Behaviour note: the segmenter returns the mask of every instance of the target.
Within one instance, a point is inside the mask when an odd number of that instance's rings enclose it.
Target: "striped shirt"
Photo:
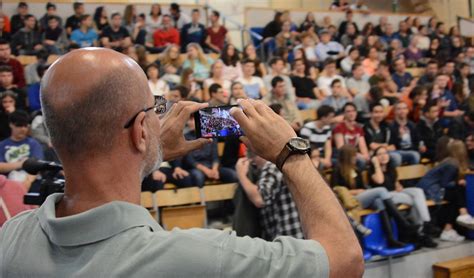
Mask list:
[[[320,156],[324,156],[324,151],[325,143],[329,140],[331,140],[332,135],[332,131],[330,125],[323,126],[320,130],[316,125],[316,121],[312,121],[314,122],[309,122],[304,125],[300,132],[301,137],[309,140],[311,145],[312,150],[316,149],[320,149]]]

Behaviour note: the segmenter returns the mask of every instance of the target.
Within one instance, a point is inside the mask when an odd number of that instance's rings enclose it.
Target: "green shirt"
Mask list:
[[[329,277],[329,263],[324,249],[318,242],[311,240],[300,240],[289,237],[279,237],[272,242],[268,242],[261,239],[245,237],[237,237],[234,232],[205,229],[197,229],[164,231],[143,207],[125,202],[115,201],[76,215],[59,218],[55,217],[55,204],[62,199],[63,194],[52,194],[39,209],[22,213],[9,220],[0,231],[0,277],[174,277]]]

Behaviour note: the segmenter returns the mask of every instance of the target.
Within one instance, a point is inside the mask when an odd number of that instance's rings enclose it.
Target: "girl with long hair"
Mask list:
[[[197,81],[201,82],[208,78],[210,73],[210,67],[213,63],[212,59],[206,56],[203,51],[200,45],[196,43],[189,43],[186,48],[187,50],[187,57],[183,64],[183,68],[192,68],[194,72],[194,75]]]
[[[465,194],[466,181],[461,175],[468,170],[468,164],[467,150],[463,141],[450,139],[447,145],[447,152],[437,165],[425,174],[422,179],[418,182],[417,186],[423,189],[427,197],[434,200],[439,201],[443,199],[449,202],[441,211],[439,219],[442,220],[440,224],[444,226],[441,235],[441,239],[447,241],[463,241],[464,237],[459,235],[454,228],[455,224],[474,230],[474,218],[468,212],[466,208],[466,199]]]
[[[102,29],[103,29],[109,25],[107,13],[104,6],[100,6],[96,8],[93,19],[94,19],[95,27],[97,28],[99,36],[101,33]]]
[[[223,74],[224,72],[224,64],[222,60],[216,60],[211,66],[210,78],[204,80],[203,85],[203,92],[204,100],[206,101],[210,99],[209,88],[212,84],[217,84],[221,85],[222,88],[225,96],[230,96],[230,91],[231,83],[232,82],[227,79],[225,79]]]
[[[233,81],[234,80],[241,76],[240,57],[240,55],[238,51],[233,44],[226,44],[222,50],[220,55],[220,59],[223,61],[224,65],[224,70],[223,74],[225,79]]]
[[[190,100],[201,102],[203,100],[202,91],[200,86],[196,81],[194,77],[194,72],[192,68],[184,68],[181,75],[181,85],[187,88],[189,92],[188,97],[189,101]]]
[[[243,54],[243,59],[249,59],[253,61],[255,65],[255,70],[256,68],[254,75],[260,77],[267,75],[267,71],[264,64],[261,61],[257,56],[256,50],[253,44],[249,44],[244,47]]]
[[[348,188],[350,192],[360,203],[363,209],[370,208],[379,211],[382,220],[382,224],[387,237],[388,243],[391,247],[403,247],[405,244],[396,240],[394,237],[391,223],[390,216],[396,220],[400,227],[404,229],[408,233],[413,233],[418,230],[418,226],[411,224],[402,216],[393,202],[392,197],[385,187],[370,188],[364,184],[361,173],[357,170],[356,163],[356,157],[357,149],[351,145],[347,144],[341,147],[338,156],[338,166],[334,169],[331,181],[331,186],[343,186]]]
[[[128,31],[130,35],[133,31],[136,20],[137,15],[136,13],[136,9],[135,5],[129,4],[128,6],[127,4],[124,11],[123,22],[122,24]]]

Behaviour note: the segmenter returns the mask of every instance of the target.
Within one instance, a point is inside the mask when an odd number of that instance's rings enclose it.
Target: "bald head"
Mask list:
[[[146,77],[142,69],[130,58],[113,50],[98,48],[87,48],[73,51],[63,56],[50,67],[42,79],[41,90],[41,98],[45,122],[55,148],[59,154],[64,153],[75,155],[110,151],[116,143],[118,134],[123,131],[123,127],[126,121],[145,106],[150,93]]]

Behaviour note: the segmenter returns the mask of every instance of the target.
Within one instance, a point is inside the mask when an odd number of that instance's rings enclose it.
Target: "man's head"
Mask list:
[[[73,2],[73,8],[74,12],[76,15],[77,16],[81,16],[85,12],[84,8],[84,4],[79,2],[75,2],[74,4]]]
[[[442,69],[443,73],[447,74],[449,76],[453,75],[455,70],[455,61],[451,60],[449,60],[445,62]]]
[[[444,90],[447,86],[449,81],[449,77],[445,74],[441,73],[436,76],[435,83],[441,90]]]
[[[398,120],[407,120],[408,114],[409,114],[409,110],[407,105],[405,102],[401,101],[394,105],[395,113],[395,118]]]
[[[428,62],[425,70],[425,74],[431,77],[435,77],[438,72],[438,62],[435,60],[429,60],[429,62]]]
[[[33,15],[29,14],[25,16],[24,23],[25,27],[31,30],[33,30],[35,27],[36,23],[36,19]]]
[[[3,111],[7,114],[9,114],[15,111],[15,107],[17,99],[17,94],[10,90],[6,90],[8,91],[3,92],[0,97],[1,102],[1,106],[2,110]]]
[[[378,103],[383,97],[383,93],[384,93],[382,89],[378,86],[374,86],[370,88],[368,94],[368,99],[372,104],[374,103]]]
[[[423,107],[423,113],[424,117],[430,121],[434,122],[438,120],[439,116],[440,109],[436,102],[432,101],[428,103]]]
[[[331,35],[327,30],[323,30],[320,35],[320,37],[321,41],[325,44],[329,43],[331,40]]]
[[[166,28],[171,28],[172,26],[172,20],[170,16],[168,15],[163,15],[162,18],[162,26]]]
[[[138,64],[130,58],[113,50],[98,48],[77,49],[59,58],[48,70],[42,79],[41,88],[41,103],[46,126],[49,132],[52,143],[66,169],[68,165],[72,165],[79,160],[90,160],[92,156],[96,159],[111,157],[139,170],[142,178],[151,172],[160,161],[160,121],[153,108],[155,101],[149,87],[146,76]]]
[[[351,36],[356,34],[357,31],[355,27],[354,23],[349,23],[348,25],[347,23],[346,30],[346,34],[351,35]]]
[[[379,77],[381,76],[385,77],[390,76],[390,73],[388,64],[384,61],[381,61],[377,67],[377,74]]]
[[[28,14],[28,4],[25,2],[19,2],[18,7],[17,5],[17,10],[18,14],[21,14],[19,15],[24,16]]]
[[[54,29],[58,28],[59,24],[59,19],[58,17],[53,15],[54,16],[49,16],[48,19],[48,27],[53,30],[56,30]]]
[[[245,76],[249,77],[253,75],[255,72],[255,65],[254,61],[253,61],[249,59],[244,59],[242,62],[242,71],[244,75]]]
[[[200,17],[200,13],[199,9],[193,9],[191,15],[192,22],[195,24],[199,23]]]
[[[304,74],[305,72],[306,66],[304,60],[300,58],[301,59],[295,59],[295,60],[292,67],[295,72],[299,74]]]
[[[280,98],[284,96],[285,95],[285,91],[286,85],[285,87],[285,82],[281,77],[277,76],[273,78],[271,82],[272,88],[272,92],[275,96]]]
[[[399,31],[403,33],[406,33],[408,30],[408,25],[406,21],[400,21],[399,24]]]
[[[398,58],[393,62],[393,66],[396,72],[400,73],[404,73],[406,69],[406,67],[405,60],[402,58]]]
[[[344,118],[345,121],[350,123],[354,123],[356,121],[357,115],[357,109],[355,105],[351,102],[349,102],[345,104],[343,108]]]
[[[231,86],[231,92],[232,98],[236,99],[247,99],[247,96],[245,92],[244,87],[241,82],[235,81],[237,82],[233,82]]]
[[[211,23],[215,23],[219,21],[220,15],[221,14],[217,11],[215,10],[213,11],[212,12],[210,18]]]
[[[81,16],[81,27],[91,28],[93,23],[91,15],[87,14],[85,14]]]
[[[12,66],[6,65],[2,65],[4,66],[0,66],[0,86],[5,88],[11,86],[13,83],[14,76],[13,75],[13,71],[11,67]]]
[[[225,96],[224,91],[221,85],[214,83],[209,87],[209,91],[211,99],[215,100],[221,103],[225,103],[227,102],[227,98]]]
[[[24,111],[18,110],[9,115],[9,124],[11,131],[11,139],[14,141],[21,141],[25,139],[27,137],[29,129],[30,120],[28,115],[29,114]]]
[[[330,85],[332,93],[334,97],[342,97],[343,90],[342,83],[340,79],[334,79]]]
[[[178,102],[184,100],[186,100],[189,94],[189,89],[186,87],[182,85],[178,85],[170,90],[168,97],[168,100],[172,102]]]
[[[46,6],[46,10],[48,15],[55,15],[56,13],[56,5],[50,2],[48,2]]]
[[[370,108],[371,114],[371,120],[375,122],[376,123],[380,123],[385,119],[385,115],[384,108],[379,102],[375,102],[377,103],[372,104]]]
[[[175,16],[179,15],[180,11],[180,5],[176,3],[171,3],[170,8],[169,10],[171,15],[174,16]]]
[[[392,35],[394,32],[394,28],[392,24],[391,23],[387,23],[385,27],[385,34],[388,35]]]
[[[318,120],[322,122],[324,126],[332,124],[335,114],[335,111],[333,107],[326,105],[321,105],[317,110],[317,116]]]
[[[458,67],[460,75],[460,76],[465,78],[469,76],[470,74],[471,73],[469,64],[463,62],[461,63],[460,63]]]
[[[353,17],[353,14],[352,9],[351,11],[350,9],[346,11],[346,20],[348,21],[352,21]]]
[[[445,34],[446,30],[445,29],[445,24],[442,22],[438,22],[436,25],[436,33],[439,34]]]
[[[122,16],[121,17],[120,13],[113,13],[111,16],[111,23],[112,27],[117,28],[119,28],[121,26]]]
[[[275,56],[277,57],[273,57],[270,61],[269,64],[272,70],[272,74],[273,73],[278,75],[281,74],[285,66],[284,63],[283,59],[281,57]]]
[[[336,65],[336,61],[335,60],[331,58],[327,58],[324,62],[324,71],[330,76],[336,74],[336,69],[337,69]]]
[[[0,39],[0,61],[6,62],[10,59],[11,55],[11,50],[9,42],[3,39]]]
[[[364,74],[364,69],[361,63],[355,62],[352,67],[352,72],[354,79],[358,80],[362,79],[362,78]]]

